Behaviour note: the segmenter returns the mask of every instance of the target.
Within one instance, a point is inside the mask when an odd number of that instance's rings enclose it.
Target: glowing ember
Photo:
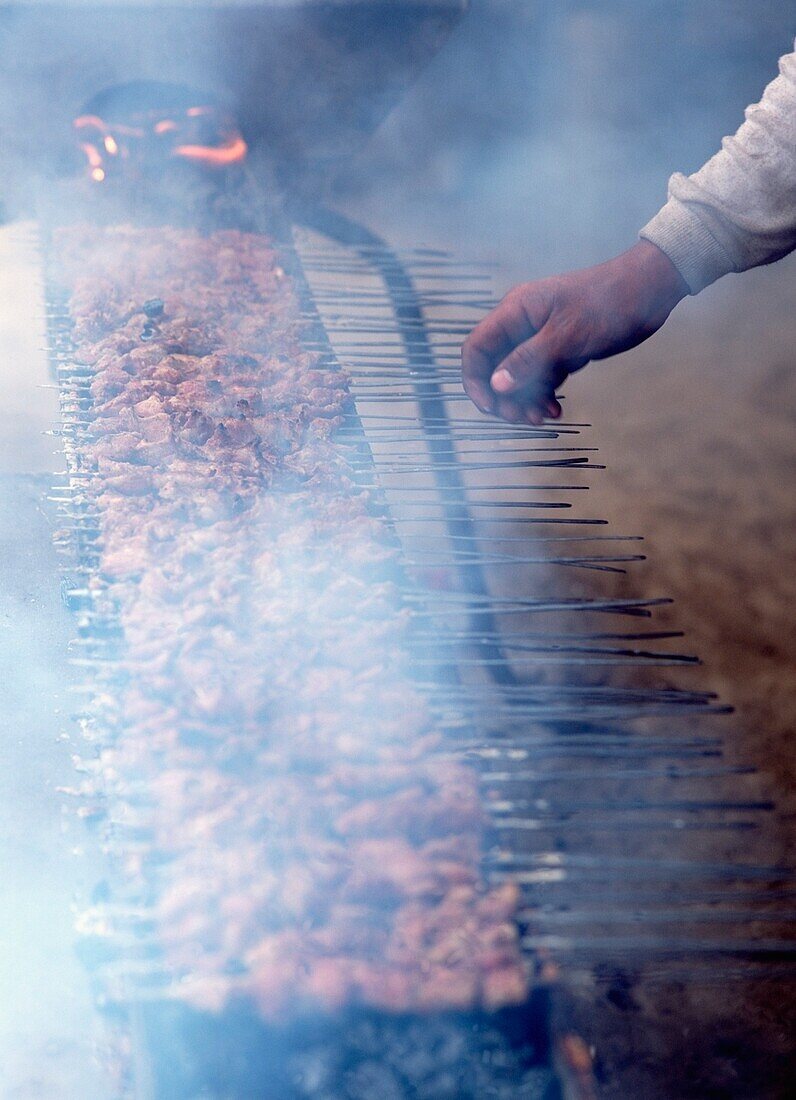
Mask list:
[[[73,127],[80,147],[86,158],[87,176],[97,184],[121,172],[134,175],[160,170],[175,160],[191,161],[213,169],[222,169],[243,162],[247,153],[247,145],[232,115],[210,96],[176,85],[146,82],[112,88],[94,97],[74,120]]]

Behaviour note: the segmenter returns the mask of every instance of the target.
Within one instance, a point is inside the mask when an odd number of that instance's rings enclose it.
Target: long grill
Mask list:
[[[352,448],[363,485],[376,485],[384,519],[401,549],[403,600],[411,616],[414,675],[452,749],[477,768],[493,828],[483,865],[491,882],[518,882],[523,890],[522,942],[536,971],[558,958],[574,973],[597,962],[644,967],[652,978],[748,975],[760,963],[787,965],[795,950],[785,931],[795,879],[789,867],[767,865],[758,837],[761,818],[772,810],[750,768],[724,763],[721,737],[703,721],[727,710],[711,694],[659,684],[650,670],[693,666],[696,659],[669,646],[681,633],[646,623],[667,599],[591,593],[580,577],[615,576],[640,559],[637,536],[610,534],[585,508],[584,472],[598,470],[593,447],[579,442],[588,425],[566,422],[537,430],[489,421],[472,410],[458,386],[458,345],[491,302],[489,274],[427,249],[400,255],[360,227],[320,209],[295,215],[296,276],[303,288],[308,348],[347,368],[357,408],[336,436]],[[115,624],[93,610],[88,579],[95,569],[96,524],[80,494],[80,472],[70,459],[83,431],[87,381],[73,362],[65,297],[49,279],[47,308],[51,358],[60,389],[67,470],[55,496],[69,529],[66,598],[79,614],[76,665],[90,674],[86,690],[95,691],[97,671],[113,657]]]

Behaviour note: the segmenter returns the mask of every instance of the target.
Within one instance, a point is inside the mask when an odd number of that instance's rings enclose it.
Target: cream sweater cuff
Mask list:
[[[676,199],[670,198],[657,214],[640,230],[639,236],[653,243],[667,255],[684,279],[693,296],[723,275],[736,270],[732,258],[689,207]]]

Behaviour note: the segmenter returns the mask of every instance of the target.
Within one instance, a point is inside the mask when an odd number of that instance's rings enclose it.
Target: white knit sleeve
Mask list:
[[[796,52],[780,58],[780,75],[767,87],[760,102],[746,109],[745,121],[734,136],[723,139],[721,150],[689,178],[678,173],[670,177],[667,203],[640,232],[640,236],[652,242],[668,255],[694,294],[723,275],[774,261],[796,248]]]

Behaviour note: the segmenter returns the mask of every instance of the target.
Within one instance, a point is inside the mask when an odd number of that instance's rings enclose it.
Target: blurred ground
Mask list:
[[[336,202],[401,244],[430,243],[498,263],[499,286],[596,261],[623,250],[664,199],[668,174],[695,169],[740,122],[744,105],[758,98],[796,32],[789,3],[700,0],[665,3],[507,3],[478,2],[447,48],[354,166],[353,184],[337,191]],[[794,724],[796,441],[796,255],[767,269],[730,277],[685,303],[651,342],[608,363],[592,365],[566,386],[568,417],[593,421],[607,471],[592,478],[591,513],[606,515],[621,531],[644,533],[649,561],[627,582],[634,593],[675,596],[672,615],[706,663],[688,682],[717,691],[737,708],[724,729],[737,760],[758,765],[780,809],[769,836],[772,853],[796,851]],[[794,987],[749,984],[706,993],[671,990],[655,995],[634,1020],[608,1015],[598,1043],[606,1060],[607,1096],[780,1097],[791,1095],[794,1076]]]
[[[738,763],[755,763],[779,809],[765,839],[769,852],[792,861],[796,843],[796,768],[793,755],[796,630],[794,626],[796,498],[796,375],[793,352],[796,341],[796,264],[793,257],[777,266],[728,279],[683,306],[657,338],[608,364],[592,366],[568,387],[570,410],[594,422],[607,472],[592,480],[592,507],[615,524],[644,533],[649,560],[632,576],[631,590],[676,597],[669,619],[687,632],[691,650],[700,654],[705,666],[688,676],[689,683],[717,692],[737,709],[724,728],[729,753]],[[793,1094],[796,992],[793,983],[751,983],[688,992],[682,987],[649,992],[636,1019],[604,1010],[598,1046],[607,1052],[607,1096],[784,1097]]]

